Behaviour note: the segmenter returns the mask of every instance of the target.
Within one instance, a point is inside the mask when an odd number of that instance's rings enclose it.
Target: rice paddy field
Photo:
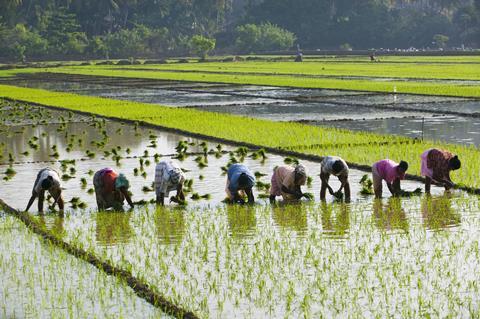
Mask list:
[[[269,318],[480,317],[479,256],[480,227],[479,174],[479,57],[380,57],[381,63],[366,63],[364,57],[306,57],[304,64],[278,61],[205,62],[129,65],[77,65],[39,68],[4,70],[0,82],[0,216],[0,278],[0,317],[109,318],[226,318]],[[402,188],[411,191],[423,187],[420,177],[420,153],[431,147],[443,147],[459,155],[463,167],[451,176],[458,186],[450,192],[434,186],[431,195],[391,198],[385,186],[383,200],[366,194],[360,182],[373,162],[385,158],[409,161],[408,179],[402,182]],[[129,177],[135,209],[114,212],[97,210],[92,180],[95,171],[105,167],[113,168]],[[279,165],[299,162],[305,165],[310,177],[303,190],[314,195],[311,201],[268,203],[268,192],[272,170]],[[48,166],[59,170],[66,205],[65,214],[49,209],[42,215],[35,208],[23,214],[38,170]],[[186,206],[169,203],[164,207],[154,205],[153,181],[155,164],[164,158],[178,162],[186,176]],[[351,202],[345,202],[328,196],[325,202],[320,201],[320,160],[327,155],[340,155],[350,163]],[[236,206],[225,204],[226,167],[235,162],[247,164],[256,175],[255,206]],[[333,178],[330,183],[335,190],[341,184]]]

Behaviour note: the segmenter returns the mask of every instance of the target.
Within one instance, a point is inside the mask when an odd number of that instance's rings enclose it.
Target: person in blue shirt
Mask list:
[[[241,164],[234,164],[229,167],[227,173],[227,177],[226,192],[229,199],[231,203],[245,203],[244,198],[246,195],[248,198],[248,203],[254,203],[254,198],[252,189],[255,184],[255,176],[245,165]]]

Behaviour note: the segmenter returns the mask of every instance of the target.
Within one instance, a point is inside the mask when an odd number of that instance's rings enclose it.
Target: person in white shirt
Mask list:
[[[183,172],[179,166],[174,162],[169,160],[160,161],[156,166],[155,171],[155,178],[154,183],[155,187],[156,199],[156,203],[163,206],[165,197],[168,197],[170,192],[176,190],[177,193],[175,197],[170,198],[170,200],[178,203],[185,201],[185,196],[183,192],[183,185],[185,181],[185,176]]]
[[[341,196],[343,188],[345,191],[345,197],[346,201],[350,201],[350,187],[348,177],[349,173],[349,169],[347,164],[342,158],[335,156],[327,156],[322,160],[321,165],[321,172],[320,176],[321,180],[321,187],[320,196],[321,200],[325,200],[326,194],[326,190],[328,189],[330,194],[338,198]],[[337,176],[341,184],[340,189],[335,193],[328,183],[330,175]]]
[[[48,191],[51,196],[53,197],[54,201],[53,207],[58,204],[59,209],[62,213],[64,209],[64,202],[62,196],[62,192],[61,188],[60,179],[58,172],[53,169],[49,168],[45,168],[40,170],[36,178],[32,192],[32,195],[28,203],[27,207],[25,211],[28,211],[37,197],[38,197],[38,210],[41,214],[43,211],[43,204],[45,196],[45,191]]]

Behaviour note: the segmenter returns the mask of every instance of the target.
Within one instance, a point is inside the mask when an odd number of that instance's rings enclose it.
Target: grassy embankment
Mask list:
[[[381,158],[403,159],[410,162],[410,174],[419,175],[420,167],[420,154],[426,149],[433,147],[439,147],[446,148],[458,154],[463,162],[463,168],[452,176],[455,180],[471,187],[480,187],[480,180],[478,176],[480,170],[479,151],[476,147],[451,144],[431,141],[419,142],[408,138],[328,128],[317,127],[293,123],[283,123],[226,114],[221,114],[189,109],[171,108],[148,104],[54,92],[43,90],[21,88],[1,85],[0,90],[0,97],[19,100],[106,116],[145,122],[161,126],[238,142],[254,144],[263,147],[294,150],[307,154],[323,156],[333,154],[342,156],[350,162],[365,165],[370,165]]]

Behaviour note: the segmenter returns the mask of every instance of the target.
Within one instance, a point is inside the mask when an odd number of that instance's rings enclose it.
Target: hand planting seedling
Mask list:
[[[363,195],[372,195],[374,194],[373,189],[373,183],[372,181],[366,173],[361,179],[359,183],[360,183],[361,187],[362,187],[360,193]]]

